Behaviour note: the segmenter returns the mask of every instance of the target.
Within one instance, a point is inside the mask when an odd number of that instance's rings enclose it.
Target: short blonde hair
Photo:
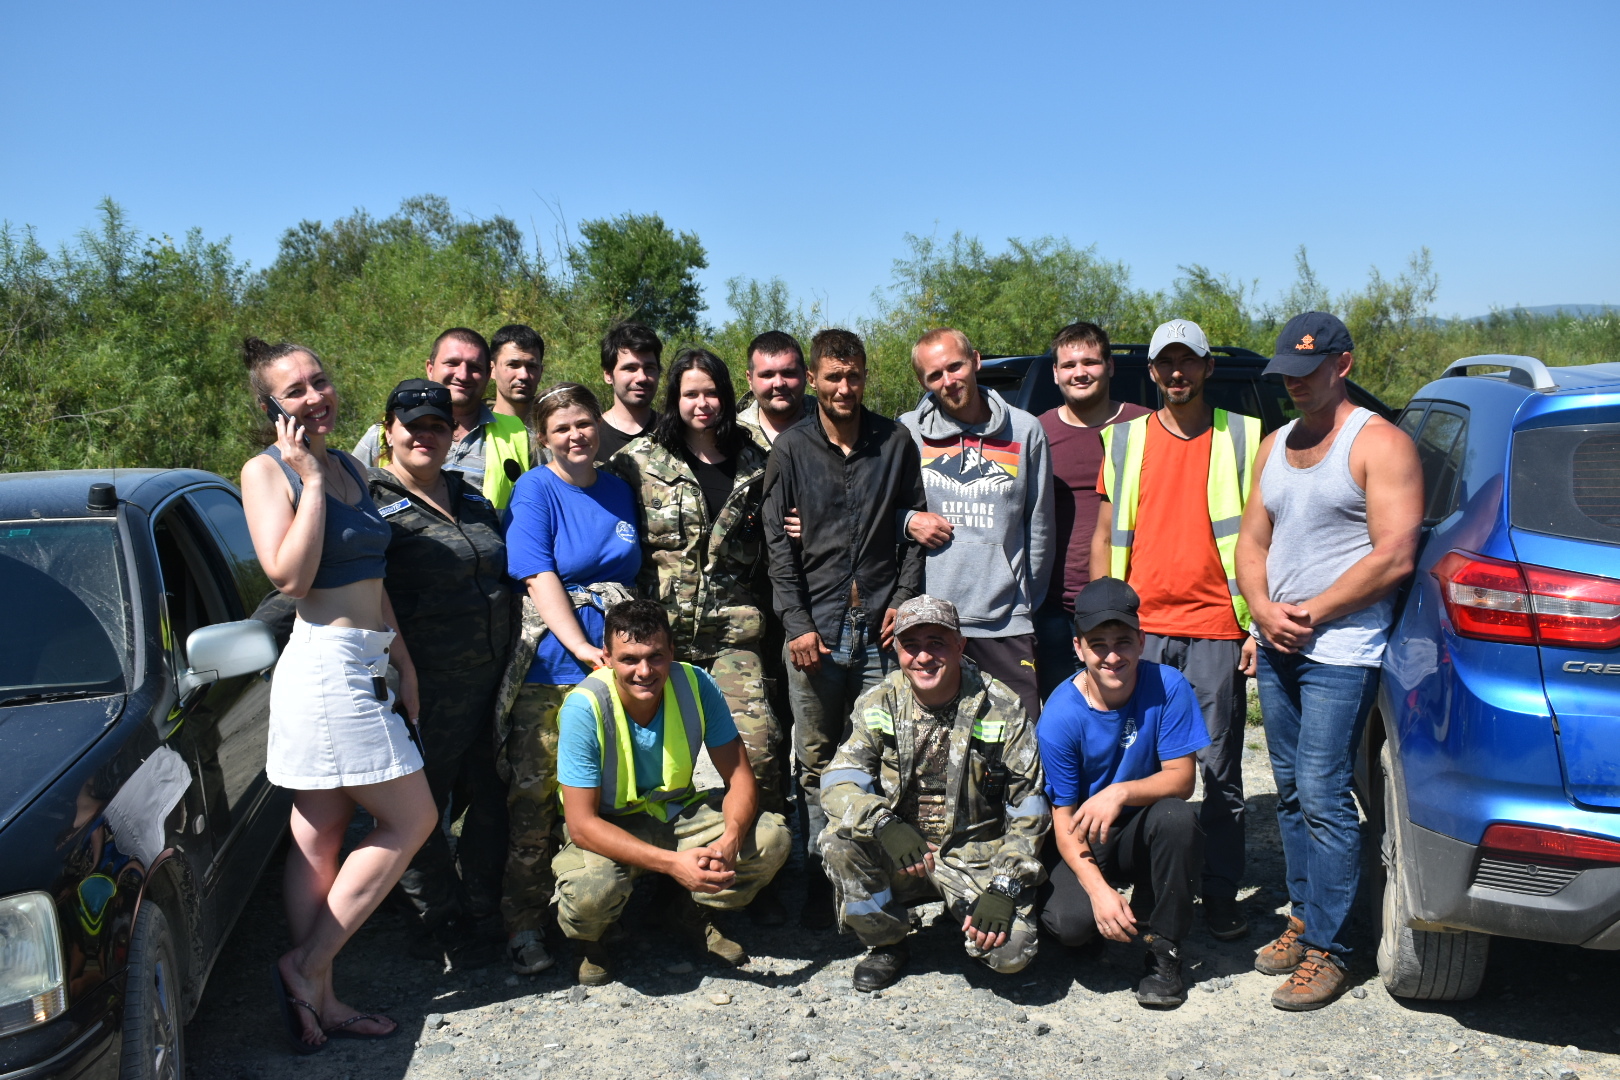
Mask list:
[[[914,368],[918,368],[920,349],[946,341],[949,341],[956,346],[964,357],[971,358],[976,351],[967,335],[960,330],[946,327],[930,329],[921,336],[913,347],[911,354]]]

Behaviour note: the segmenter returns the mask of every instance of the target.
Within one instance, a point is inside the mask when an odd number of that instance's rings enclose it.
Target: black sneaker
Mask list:
[[[813,930],[824,930],[832,928],[836,921],[836,898],[830,881],[818,870],[813,869],[807,876],[805,899],[800,918],[801,926]]]
[[[1136,994],[1139,1003],[1148,1006],[1171,1007],[1181,1005],[1185,1000],[1185,988],[1181,971],[1181,954],[1177,942],[1152,934],[1146,936],[1148,951],[1144,958],[1144,966],[1147,973],[1139,984]]]
[[[854,988],[859,992],[868,993],[886,988],[897,981],[909,963],[909,948],[904,941],[897,944],[873,948],[855,967],[852,980]]]
[[[1249,924],[1244,916],[1238,903],[1234,897],[1214,896],[1206,896],[1203,900],[1204,914],[1211,936],[1220,941],[1233,941],[1246,936],[1249,932]]]

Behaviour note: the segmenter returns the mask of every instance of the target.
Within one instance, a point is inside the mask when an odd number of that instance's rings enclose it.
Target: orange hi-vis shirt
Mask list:
[[[1156,412],[1147,422],[1135,533],[1128,569],[1128,582],[1140,596],[1139,617],[1142,631],[1160,636],[1239,641],[1247,635],[1238,625],[1209,517],[1207,490],[1213,428],[1188,441],[1168,432]],[[1105,494],[1102,473],[1099,469],[1098,492]]]

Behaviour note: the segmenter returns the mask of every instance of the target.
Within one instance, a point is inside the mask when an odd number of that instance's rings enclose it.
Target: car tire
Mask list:
[[[181,982],[182,978],[175,941],[166,916],[159,904],[148,898],[141,903],[130,940],[122,1021],[122,1047],[119,1072],[120,1080],[183,1080],[185,1074]]]
[[[1407,999],[1451,1001],[1471,998],[1478,992],[1488,963],[1490,935],[1471,931],[1446,932],[1417,930],[1408,925],[1412,914],[1401,865],[1402,861],[1390,744],[1386,742],[1380,752],[1383,794],[1383,837],[1382,842],[1383,884],[1380,908],[1381,930],[1376,959],[1382,980],[1390,995]]]

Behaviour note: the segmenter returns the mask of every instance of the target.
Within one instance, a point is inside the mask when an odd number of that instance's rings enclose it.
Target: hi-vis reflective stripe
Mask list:
[[[687,801],[696,794],[692,784],[693,765],[697,748],[702,745],[704,722],[695,687],[696,677],[689,664],[673,663],[665,689],[662,782],[658,788],[643,795],[637,791],[629,723],[612,689],[612,673],[599,671],[586,678],[575,691],[588,694],[595,710],[602,765],[599,799],[600,812],[613,815],[645,810],[660,820],[668,820],[667,803]],[[671,722],[672,710],[680,716],[679,738]]]
[[[981,742],[994,743],[1001,743],[1005,741],[1005,721],[980,719],[975,721],[972,732],[972,738]]]
[[[1250,613],[1236,583],[1235,556],[1243,509],[1251,491],[1253,467],[1260,439],[1260,420],[1216,409],[1213,419],[1206,498],[1211,528],[1239,627],[1246,627]],[[1112,504],[1109,573],[1117,579],[1128,580],[1130,560],[1136,534],[1142,466],[1152,413],[1124,424],[1111,426],[1102,431],[1108,465],[1103,476],[1105,489]]]
[[[894,723],[892,715],[882,709],[870,708],[863,714],[863,719],[868,729],[892,736],[894,735]]]

